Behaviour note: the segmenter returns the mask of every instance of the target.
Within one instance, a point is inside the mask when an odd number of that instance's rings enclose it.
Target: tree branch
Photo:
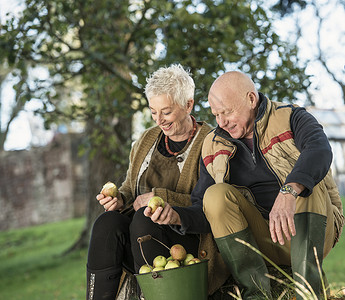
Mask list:
[[[139,29],[141,24],[145,18],[145,15],[147,11],[151,6],[149,6],[150,2],[151,1],[144,1],[144,10],[142,11],[142,15],[140,19],[136,24],[136,25],[132,31],[130,36],[128,40],[127,41],[126,46],[123,53],[126,55],[128,51],[130,44],[135,38],[135,36],[137,33]]]
[[[319,6],[318,8],[314,2],[313,4],[315,8],[315,14],[318,20],[317,35],[317,42],[318,56],[317,58],[326,71],[336,83],[338,83],[342,91],[343,99],[344,104],[345,102],[345,84],[339,79],[337,77],[335,73],[331,71],[327,63],[327,61],[324,55],[321,44],[321,31],[324,20],[325,19],[320,16],[320,11]]]

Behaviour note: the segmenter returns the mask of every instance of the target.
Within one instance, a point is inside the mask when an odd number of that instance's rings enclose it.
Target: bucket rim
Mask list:
[[[145,273],[140,274],[138,273],[134,273],[134,274],[137,278],[138,276],[151,274],[152,277],[156,277],[154,276],[155,272],[156,274],[158,273],[170,271],[177,270],[181,270],[186,268],[196,266],[194,265],[199,265],[203,263],[208,263],[209,259],[203,259],[199,262],[194,264],[188,265],[184,265],[176,268],[160,270],[158,271],[153,271]]]

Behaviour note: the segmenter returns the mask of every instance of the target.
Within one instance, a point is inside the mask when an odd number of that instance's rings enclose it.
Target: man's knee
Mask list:
[[[220,217],[225,213],[226,209],[229,205],[236,204],[237,201],[233,194],[234,187],[226,183],[219,183],[213,185],[206,190],[203,201],[203,208],[206,216]]]

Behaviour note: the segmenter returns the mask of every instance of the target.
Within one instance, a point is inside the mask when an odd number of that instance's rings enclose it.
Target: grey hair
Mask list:
[[[189,99],[194,99],[195,84],[191,76],[190,72],[186,70],[179,64],[173,64],[168,67],[162,67],[155,71],[151,76],[146,79],[147,83],[145,89],[145,93],[148,100],[149,100],[153,97],[166,94],[171,97],[172,101],[182,107],[186,107]]]

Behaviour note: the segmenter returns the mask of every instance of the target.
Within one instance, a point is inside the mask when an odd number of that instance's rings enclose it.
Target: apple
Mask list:
[[[152,269],[152,267],[145,264],[146,265],[142,265],[139,270],[139,274],[150,273]]]
[[[187,265],[190,260],[194,258],[195,257],[191,254],[189,252],[186,256],[186,257],[183,262],[184,265]]]
[[[158,207],[163,207],[164,209],[165,204],[163,199],[161,197],[157,196],[153,196],[149,201],[148,203],[148,207],[152,208],[151,209],[151,213],[154,213]]]
[[[182,245],[178,244],[174,244],[170,249],[170,253],[173,259],[176,260],[180,261],[184,261],[187,255],[187,253],[185,249]]]
[[[167,259],[164,256],[160,255],[156,257],[155,257],[153,261],[153,267],[165,267],[166,263],[167,263]]]
[[[166,270],[169,269],[177,268],[180,267],[180,264],[178,260],[171,260],[169,261],[168,261],[165,267]]]
[[[199,263],[202,261],[198,258],[194,258],[190,260],[187,264],[188,265],[197,264],[195,263]]]
[[[167,258],[167,262],[171,260],[173,260],[172,256],[170,256]]]
[[[163,267],[157,267],[153,268],[153,271],[160,271],[166,269]]]
[[[108,196],[112,197],[116,197],[118,190],[117,186],[113,183],[109,181],[104,185],[103,185],[102,189],[100,193],[107,197]]]

